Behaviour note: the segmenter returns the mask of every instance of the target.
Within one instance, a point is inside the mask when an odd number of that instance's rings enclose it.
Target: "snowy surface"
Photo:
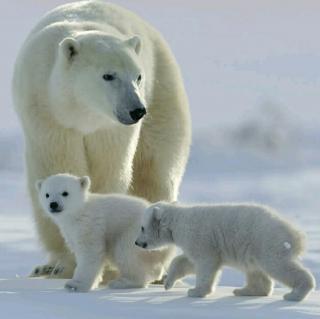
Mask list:
[[[304,303],[293,303],[282,301],[281,298],[284,291],[279,289],[272,297],[258,298],[233,297],[231,288],[220,287],[214,295],[204,299],[195,299],[186,297],[186,287],[176,288],[168,292],[164,292],[162,287],[156,286],[148,289],[128,290],[110,290],[102,289],[86,294],[65,293],[62,288],[64,280],[53,280],[21,279],[19,280],[6,280],[0,281],[0,303],[1,311],[6,314],[8,318],[59,319],[82,318],[88,319],[95,318],[111,319],[118,318],[152,318],[156,319],[165,318],[177,318],[178,314],[184,318],[192,318],[263,319],[277,318],[286,319],[315,318],[320,316],[319,294],[313,293]]]
[[[190,99],[194,130],[194,139],[190,160],[181,189],[180,200],[189,202],[256,201],[273,206],[307,233],[308,242],[307,251],[302,260],[316,277],[318,288],[320,283],[320,115],[318,111],[320,103],[320,42],[313,36],[320,26],[319,12],[320,4],[316,1],[258,1],[244,0],[240,2],[203,0],[179,1],[119,0],[115,2],[126,6],[153,23],[167,38],[181,66]],[[23,165],[23,140],[18,121],[13,111],[10,93],[10,82],[15,55],[27,33],[43,13],[63,1],[13,0],[0,2],[0,30],[2,38],[6,40],[6,49],[0,59],[1,78],[0,113],[0,276],[0,305],[2,313],[6,313],[8,318],[101,318],[170,317],[181,315],[187,318],[209,317],[224,318],[306,318],[320,316],[320,294],[319,289],[301,304],[282,302],[283,288],[277,288],[273,298],[237,298],[232,296],[232,288],[243,285],[243,274],[230,269],[225,269],[216,293],[208,299],[196,300],[185,297],[187,288],[178,288],[166,293],[160,286],[144,290],[120,291],[101,290],[86,294],[69,294],[62,289],[63,281],[25,279],[33,267],[44,262],[46,257],[38,245],[32,220],[31,208],[25,185]]]

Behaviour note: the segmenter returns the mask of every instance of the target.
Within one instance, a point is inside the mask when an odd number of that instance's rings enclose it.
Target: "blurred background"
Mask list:
[[[164,36],[170,45],[181,67],[190,101],[193,124],[193,144],[190,159],[181,188],[180,199],[188,202],[211,201],[256,201],[274,206],[286,216],[299,225],[307,233],[308,250],[304,260],[320,282],[320,127],[320,40],[318,36],[320,25],[320,3],[315,0],[252,1],[212,0],[114,0],[113,2],[132,10],[155,26]],[[0,30],[2,42],[0,65],[0,208],[0,277],[7,278],[26,275],[34,266],[46,260],[37,243],[31,217],[31,208],[25,185],[23,157],[23,138],[19,123],[13,109],[11,95],[11,81],[13,65],[19,49],[28,33],[46,11],[69,1],[45,0],[13,0],[0,2]],[[227,270],[223,275],[221,285],[240,285],[244,277],[235,271]]]

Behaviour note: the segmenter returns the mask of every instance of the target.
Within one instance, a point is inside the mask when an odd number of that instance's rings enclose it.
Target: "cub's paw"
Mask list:
[[[65,289],[66,289],[71,292],[88,292],[92,286],[85,282],[72,279],[70,280],[68,280],[65,285]]]
[[[202,298],[209,294],[210,292],[204,290],[199,288],[193,288],[188,290],[188,296],[194,298]]]
[[[30,277],[35,277],[50,276],[52,273],[55,267],[55,266],[51,264],[46,264],[48,265],[43,265],[35,267],[34,269],[29,276]]]
[[[283,298],[284,300],[288,301],[292,301],[297,302],[302,300],[306,297],[307,293],[299,290],[297,289],[293,289],[293,291],[284,295]]]
[[[146,285],[142,283],[135,282],[126,278],[121,278],[113,280],[112,280],[108,283],[108,287],[112,289],[125,289],[140,288],[144,288]]]
[[[257,288],[243,287],[245,288],[234,289],[233,292],[235,296],[266,296],[270,295],[271,291],[271,289],[264,289],[263,287],[259,288],[261,289]]]

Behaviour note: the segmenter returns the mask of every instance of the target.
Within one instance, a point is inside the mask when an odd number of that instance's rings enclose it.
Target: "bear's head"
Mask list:
[[[68,174],[56,174],[58,175],[53,175],[43,180],[39,180],[36,182],[40,203],[46,213],[53,218],[55,218],[62,215],[75,213],[85,204],[90,186],[90,178],[86,176],[82,177],[78,177]]]
[[[139,235],[135,243],[138,246],[145,249],[158,249],[166,246],[173,243],[172,233],[170,228],[170,224],[172,215],[167,213],[173,205],[163,202],[159,202],[152,205],[146,209],[143,220]]]
[[[136,124],[146,114],[145,91],[145,74],[141,60],[141,39],[136,36],[123,40],[95,31],[86,31],[74,37],[67,37],[60,42],[56,61],[53,69],[50,81],[50,101],[51,111],[60,124],[65,127],[77,129],[84,133],[89,133],[106,126],[111,122],[126,125]]]

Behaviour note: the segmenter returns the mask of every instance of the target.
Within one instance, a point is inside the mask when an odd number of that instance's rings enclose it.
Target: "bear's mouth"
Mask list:
[[[49,209],[50,213],[57,214],[55,213],[60,213],[64,210],[63,209],[59,207],[59,208],[52,209],[52,208]]]

